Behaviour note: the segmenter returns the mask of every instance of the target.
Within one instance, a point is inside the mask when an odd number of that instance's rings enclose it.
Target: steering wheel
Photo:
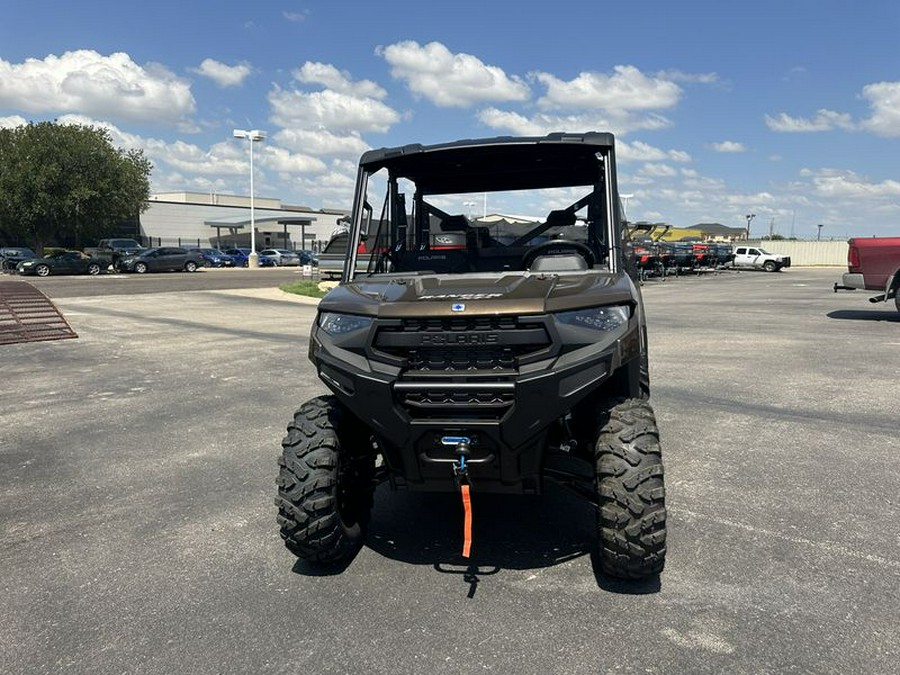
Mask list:
[[[525,270],[530,269],[537,258],[541,256],[550,256],[565,255],[571,253],[575,253],[581,256],[586,261],[588,268],[592,268],[596,261],[595,253],[586,244],[571,240],[557,239],[545,242],[530,249],[523,255],[523,263]]]

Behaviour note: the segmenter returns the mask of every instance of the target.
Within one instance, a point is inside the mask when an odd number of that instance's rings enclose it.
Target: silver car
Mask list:
[[[277,266],[300,266],[300,257],[296,252],[285,249],[266,249],[259,252],[262,255],[268,256],[274,259]]]

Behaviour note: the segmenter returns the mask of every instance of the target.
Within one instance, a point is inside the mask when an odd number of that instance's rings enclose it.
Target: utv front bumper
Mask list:
[[[537,492],[548,428],[623,368],[637,381],[641,349],[640,328],[636,316],[611,331],[562,328],[551,316],[512,319],[458,320],[374,320],[361,349],[314,327],[310,353],[321,379],[375,436],[396,484],[419,490],[454,490],[455,439],[466,438],[472,454],[467,459],[472,482],[479,491],[508,492]]]

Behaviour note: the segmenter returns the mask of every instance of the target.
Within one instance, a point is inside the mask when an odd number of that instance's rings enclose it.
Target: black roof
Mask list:
[[[745,229],[741,227],[731,227],[718,223],[699,223],[689,228],[690,229],[696,229],[708,235],[717,236],[737,236],[743,234]]]
[[[502,137],[463,140],[428,146],[417,144],[374,150],[364,153],[359,164],[370,172],[387,167],[393,175],[411,179],[423,194],[485,192],[516,189],[526,189],[591,185],[602,175],[597,155],[600,151],[613,153],[614,134],[602,132],[572,133],[555,133],[542,137]]]

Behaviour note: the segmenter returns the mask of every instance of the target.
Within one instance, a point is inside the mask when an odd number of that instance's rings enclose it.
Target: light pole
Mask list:
[[[817,241],[820,241],[821,231],[824,225],[820,223],[820,224],[817,225],[818,230],[817,233]]]
[[[747,219],[746,238],[749,242],[750,236],[750,224],[752,220],[756,217],[756,214],[748,214],[744,217]]]
[[[248,268],[258,268],[258,256],[255,244],[255,223],[254,200],[254,173],[253,150],[253,143],[263,141],[266,137],[266,132],[259,130],[250,130],[234,129],[233,134],[234,138],[247,139],[249,144],[250,162],[250,221],[251,243],[251,252],[248,258]]]

